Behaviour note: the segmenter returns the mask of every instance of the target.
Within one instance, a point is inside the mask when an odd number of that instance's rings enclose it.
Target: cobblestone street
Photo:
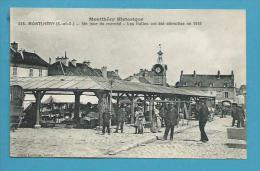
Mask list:
[[[174,136],[174,141],[167,141],[157,140],[157,137],[161,137],[163,134],[163,128],[161,133],[150,133],[148,128],[146,129],[144,134],[134,134],[134,128],[130,126],[126,126],[125,133],[113,133],[110,135],[101,135],[100,131],[88,129],[43,128],[39,129],[19,129],[15,132],[11,132],[11,142],[10,154],[14,157],[108,157],[113,158],[117,157],[158,158],[242,158],[242,159],[246,158],[246,149],[234,148],[230,148],[224,144],[245,144],[245,141],[233,140],[227,139],[226,128],[231,124],[231,118],[219,118],[211,122],[206,125],[206,131],[210,140],[208,143],[202,143],[199,141],[199,136],[198,121],[190,121],[188,125],[180,123]]]
[[[114,157],[112,154],[138,146],[142,144],[151,142],[156,140],[163,133],[150,133],[150,131],[147,127],[144,134],[134,134],[135,130],[133,126],[126,125],[123,134],[119,133],[111,133],[111,135],[102,135],[100,131],[95,130],[91,129],[77,129],[55,128],[45,128],[37,129],[25,128],[21,128],[10,134],[10,152],[11,156],[16,157]],[[183,130],[197,125],[197,121],[192,121],[187,125],[179,126],[178,130]],[[115,132],[115,127],[113,127],[112,132]]]
[[[246,159],[246,151],[245,147],[247,142],[243,140],[232,140],[227,138],[226,128],[230,126],[231,122],[231,118],[229,117],[227,118],[218,118],[212,122],[208,122],[206,126],[206,131],[209,138],[209,142],[203,143],[199,141],[200,137],[200,133],[198,127],[185,130],[184,132],[178,133],[174,135],[174,140],[172,141],[169,140],[165,141],[159,140],[152,143],[148,144],[126,151],[120,153],[115,156],[120,157],[132,157],[143,158],[147,157],[156,158],[156,157],[161,158],[201,158],[224,159],[228,158],[241,159]]]

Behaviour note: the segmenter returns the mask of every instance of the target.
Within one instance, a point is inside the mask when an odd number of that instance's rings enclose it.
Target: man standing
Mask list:
[[[208,108],[206,104],[206,103],[205,99],[204,101],[202,101],[201,107],[200,107],[198,115],[199,122],[199,126],[201,134],[201,137],[200,141],[205,142],[207,142],[209,140],[206,134],[205,129],[206,122],[208,121],[209,112]]]
[[[105,134],[106,130],[106,128],[109,135],[110,133],[110,117],[111,119],[110,113],[108,108],[106,107],[102,115],[103,122],[103,126],[102,133]]]
[[[115,133],[119,133],[118,132],[119,127],[120,125],[121,133],[123,133],[123,127],[126,120],[126,118],[127,114],[126,109],[124,104],[121,104],[119,110],[117,112],[117,125]]]
[[[242,106],[237,106],[237,113],[238,117],[237,126],[239,129],[241,126],[244,127],[244,122],[245,116],[243,111]]]
[[[235,124],[235,121],[238,120],[237,106],[237,104],[236,103],[232,103],[231,115],[232,117],[232,128]]]
[[[165,116],[165,124],[166,126],[164,136],[164,140],[167,140],[168,135],[169,131],[171,131],[170,134],[170,140],[173,140],[174,128],[175,125],[177,125],[178,113],[176,107],[176,105],[170,104],[168,105],[168,109]]]

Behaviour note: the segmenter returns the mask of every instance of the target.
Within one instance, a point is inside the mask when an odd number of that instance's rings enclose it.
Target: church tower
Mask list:
[[[157,85],[166,86],[167,84],[166,75],[167,67],[168,66],[163,63],[163,53],[161,49],[162,47],[160,43],[159,46],[159,51],[157,52],[158,58],[157,57],[157,62],[154,66],[153,64],[152,70],[153,76],[153,84]]]

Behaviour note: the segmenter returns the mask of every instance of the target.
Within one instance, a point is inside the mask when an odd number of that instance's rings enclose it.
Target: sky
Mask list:
[[[197,74],[217,74],[218,69],[223,74],[230,74],[233,69],[235,76],[235,83],[239,86],[246,83],[246,12],[243,10],[194,10],[124,9],[56,9],[39,8],[35,9],[23,8],[12,8],[10,14],[10,42],[14,41],[19,43],[19,49],[24,49],[36,53],[48,62],[50,57],[54,63],[56,56],[64,56],[65,51],[70,59],[76,59],[78,63],[87,60],[91,61],[91,66],[95,68],[100,68],[107,65],[108,70],[114,70],[118,68],[120,77],[125,78],[138,72],[141,68],[150,70],[157,60],[158,45],[162,44],[163,60],[168,67],[167,74],[167,80],[169,84],[173,85],[179,80],[181,69],[186,74],[192,74],[195,69]],[[142,19],[144,23],[158,23],[154,26],[150,25],[131,25],[127,25],[127,22],[122,22],[126,25],[106,25],[108,22],[104,22],[105,25],[89,25],[89,21],[89,17],[99,18],[103,17],[118,18],[116,17],[138,18]],[[74,22],[74,26],[68,25],[64,26],[50,25],[28,25],[28,22]],[[166,25],[167,22],[177,23],[175,22],[185,23],[184,25]],[[164,25],[158,25],[159,22],[164,22]],[[21,26],[21,21],[27,24]],[[193,22],[199,22],[197,26]],[[83,22],[88,24],[88,25],[82,25]],[[188,26],[186,23],[193,23]]]

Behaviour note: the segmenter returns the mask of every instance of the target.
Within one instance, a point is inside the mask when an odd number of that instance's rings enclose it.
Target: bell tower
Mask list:
[[[157,52],[158,58],[157,57],[157,62],[154,66],[153,64],[152,70],[153,74],[153,84],[164,86],[166,86],[167,85],[166,78],[167,64],[166,66],[163,62],[163,57],[162,46],[163,45],[159,44],[159,51]]]
[[[162,59],[163,52],[161,50],[161,44],[159,44],[159,51],[157,52],[158,56],[157,60],[157,64],[159,64],[163,65],[163,57]]]

